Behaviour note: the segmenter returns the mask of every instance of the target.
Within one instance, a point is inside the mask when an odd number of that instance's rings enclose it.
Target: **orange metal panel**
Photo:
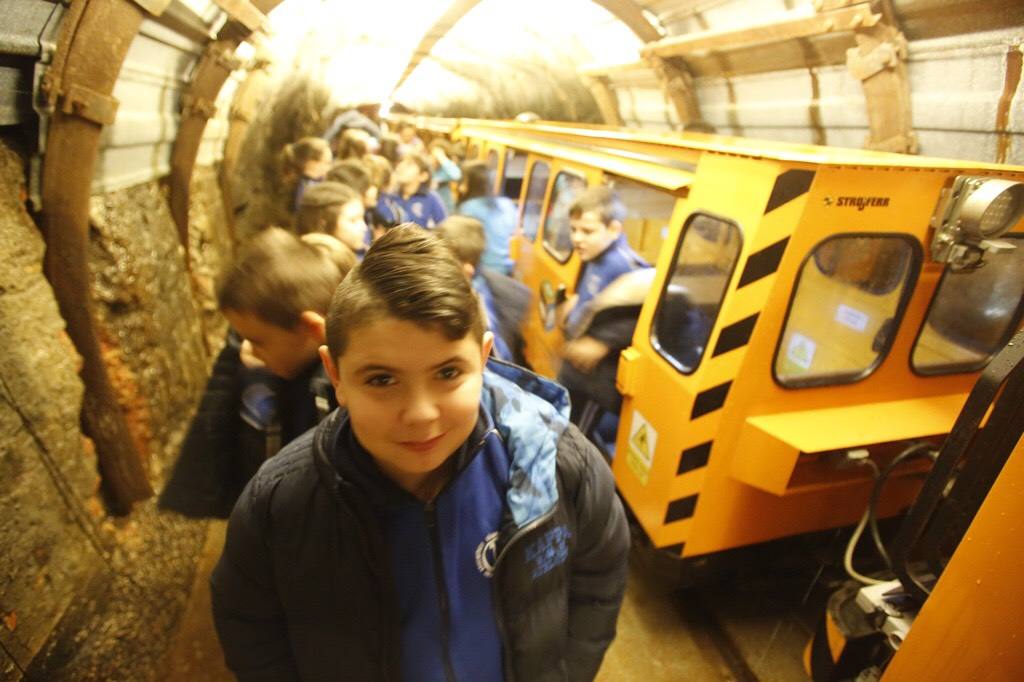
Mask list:
[[[1024,592],[1020,584],[1020,568],[1024,563],[1024,545],[1021,541],[1024,491],[1024,443],[1022,439],[1018,444],[914,623],[906,639],[887,669],[882,682],[916,682],[920,680],[985,680],[989,682],[1015,681],[1024,678],[1024,652],[1021,617],[1024,612]]]
[[[818,453],[948,433],[966,399],[966,394],[948,395],[808,410],[748,417],[742,425],[730,471],[737,480],[780,496],[785,493],[800,453]]]

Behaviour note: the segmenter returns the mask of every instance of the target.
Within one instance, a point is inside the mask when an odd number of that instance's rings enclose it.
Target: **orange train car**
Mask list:
[[[518,275],[534,292],[534,305],[524,328],[529,363],[542,374],[556,376],[563,333],[554,322],[555,293],[562,286],[572,293],[581,264],[568,243],[568,206],[583,186],[612,182],[628,208],[625,231],[633,247],[655,264],[631,345],[621,355],[617,385],[624,398],[612,467],[620,493],[654,546],[680,557],[696,557],[790,535],[854,524],[864,511],[874,477],[860,462],[867,457],[882,467],[910,442],[940,442],[949,431],[978,373],[1021,325],[1024,297],[1024,168],[981,163],[696,134],[654,134],[600,126],[424,119],[418,123],[465,141],[476,158],[487,158],[496,172],[496,189],[519,187],[520,229],[513,243]],[[884,517],[902,510],[916,494],[921,463],[896,468],[878,509]]]

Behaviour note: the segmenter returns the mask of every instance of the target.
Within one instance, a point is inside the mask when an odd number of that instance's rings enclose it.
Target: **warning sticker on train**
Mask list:
[[[647,485],[657,440],[657,433],[650,423],[638,412],[634,410],[631,424],[627,460],[629,467],[643,485]]]

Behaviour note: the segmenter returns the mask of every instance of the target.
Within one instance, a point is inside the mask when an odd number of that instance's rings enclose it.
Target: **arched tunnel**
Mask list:
[[[383,120],[397,110],[438,117],[508,119],[529,111],[546,121],[612,125],[640,131],[711,131],[730,136],[1024,166],[1024,5],[1014,0],[519,0],[434,0],[363,3],[341,0],[5,0],[0,5],[0,376],[0,498],[5,515],[0,527],[0,678],[14,680],[229,680],[209,622],[207,577],[224,541],[224,523],[193,520],[157,508],[155,497],[166,483],[228,327],[216,304],[215,285],[240,244],[266,226],[289,224],[290,193],[276,174],[281,148],[302,137],[322,135],[337,114],[353,108]],[[660,587],[640,587],[601,679],[800,679],[800,652],[789,649],[773,664],[772,642],[798,640],[807,634],[780,616],[746,639],[745,662],[730,666],[735,646],[710,656],[719,635],[694,634],[674,615],[643,609],[669,599]],[[666,663],[653,651],[684,651],[699,662],[683,668]]]

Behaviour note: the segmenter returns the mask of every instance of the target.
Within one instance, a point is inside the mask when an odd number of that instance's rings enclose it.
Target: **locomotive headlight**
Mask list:
[[[1000,179],[971,176],[957,176],[949,190],[944,188],[932,219],[932,226],[935,230],[931,246],[932,257],[936,260],[949,263],[954,269],[965,269],[979,266],[987,252],[997,253],[1012,250],[1014,245],[997,239],[1015,226],[1024,215],[1024,183]]]
[[[1024,214],[1024,183],[1015,182],[998,179],[979,179],[980,183],[974,190],[969,192],[962,204],[959,216],[961,227],[969,236],[977,240],[998,238],[1012,228]]]

